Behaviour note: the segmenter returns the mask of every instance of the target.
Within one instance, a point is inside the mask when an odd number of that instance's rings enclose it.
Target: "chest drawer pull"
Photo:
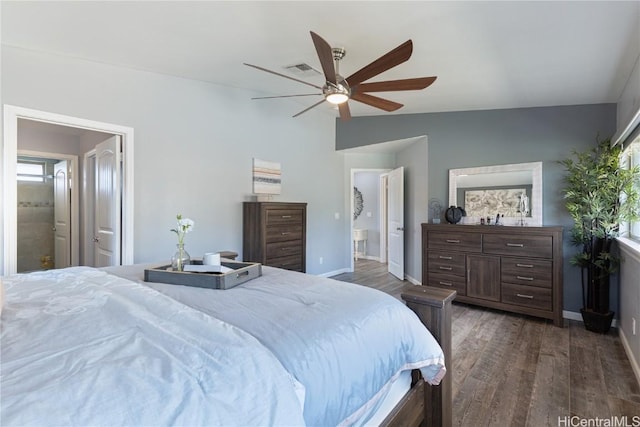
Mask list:
[[[531,264],[523,264],[517,263],[516,265],[517,267],[526,268],[532,268],[535,266]]]
[[[451,271],[453,268],[452,267],[440,266],[439,265],[439,269],[442,270]]]
[[[281,235],[285,236],[283,235],[288,235],[291,233],[289,232],[282,232]]]
[[[520,298],[532,299],[535,297],[532,295],[520,294],[518,293],[515,295]]]
[[[532,277],[516,276],[516,278],[520,280],[532,281],[535,279]]]
[[[460,243],[460,240],[454,239],[446,239],[446,242],[449,243]]]
[[[292,218],[292,215],[282,215],[281,218],[286,219]]]
[[[506,246],[510,247],[514,247],[523,248],[524,246],[524,244],[520,243],[506,243]]]
[[[449,282],[447,282],[439,281],[440,286],[441,285],[448,286],[453,286],[453,284]]]
[[[452,260],[453,258],[454,257],[448,256],[444,256],[440,255],[439,258],[439,259]]]

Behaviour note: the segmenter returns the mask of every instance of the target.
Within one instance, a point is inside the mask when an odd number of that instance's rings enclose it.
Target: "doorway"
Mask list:
[[[402,167],[395,169],[351,169],[352,200],[351,207],[351,235],[353,243],[351,250],[351,270],[356,272],[361,264],[365,268],[371,268],[371,262],[364,262],[360,260],[370,260],[387,265],[388,272],[402,280],[404,279],[404,196],[403,181],[404,169]]]
[[[73,155],[26,150],[18,150],[17,197],[17,273],[79,265],[78,204],[78,194],[73,187],[72,178],[78,175],[78,157]]]
[[[120,232],[118,239],[121,251],[113,265],[133,263],[133,132],[132,128],[19,107],[4,105],[4,118],[3,183],[3,203],[5,207],[3,221],[2,274],[17,273],[18,212],[17,166],[19,143],[19,135],[18,128],[23,124],[39,126],[55,126],[58,131],[85,134],[83,148],[75,147],[76,153],[85,148],[91,138],[117,135],[121,141],[121,157],[118,165],[122,178],[119,188],[118,198],[122,203],[119,214]],[[77,237],[85,240],[91,236],[83,236],[81,221],[80,208],[75,210],[78,219],[71,222],[71,232],[72,240]],[[80,185],[80,174],[77,170],[70,173],[71,187],[71,195],[79,195],[86,186]],[[80,244],[76,250],[71,252],[71,265],[90,265],[90,262],[84,262],[82,249],[84,245]],[[69,151],[69,146],[62,150],[62,145],[55,144],[40,152]],[[85,201],[80,195],[78,199]],[[72,191],[75,184],[76,191]],[[75,165],[79,163],[76,158]]]
[[[386,212],[386,188],[384,176],[390,171],[386,169],[352,169],[351,174],[352,200],[351,225],[353,245],[351,251],[351,257],[354,262],[354,270],[357,266],[356,261],[360,259],[373,260],[385,264],[387,251],[385,234]]]

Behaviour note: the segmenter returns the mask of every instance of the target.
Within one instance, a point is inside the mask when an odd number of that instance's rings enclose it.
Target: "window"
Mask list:
[[[18,161],[17,166],[17,181],[44,182],[45,176],[45,162],[22,161]]]
[[[623,167],[627,168],[636,167],[640,167],[640,135],[638,135],[625,149],[623,153],[623,159],[622,163]],[[628,224],[629,237],[633,240],[640,242],[640,221],[636,221]]]

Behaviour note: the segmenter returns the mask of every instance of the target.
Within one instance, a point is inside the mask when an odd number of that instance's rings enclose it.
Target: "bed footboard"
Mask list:
[[[452,374],[451,351],[451,303],[457,292],[430,287],[409,285],[403,291],[401,295],[408,307],[414,311],[439,343],[443,350],[445,357],[445,364],[449,371],[438,386],[431,386],[427,384],[418,377],[419,371],[414,372],[414,385],[404,398],[388,416],[383,425],[414,426],[421,424],[425,426],[452,426]]]

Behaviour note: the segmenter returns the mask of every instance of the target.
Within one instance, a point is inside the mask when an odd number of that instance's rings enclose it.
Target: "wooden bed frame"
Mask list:
[[[432,386],[426,383],[422,378],[419,370],[413,370],[413,376],[412,387],[382,423],[382,426],[442,426],[447,427],[452,425],[452,375],[451,352],[451,303],[457,292],[444,289],[422,286],[408,285],[403,290],[401,296],[409,308],[413,310],[439,343],[445,355],[445,365],[448,371],[438,386]]]

